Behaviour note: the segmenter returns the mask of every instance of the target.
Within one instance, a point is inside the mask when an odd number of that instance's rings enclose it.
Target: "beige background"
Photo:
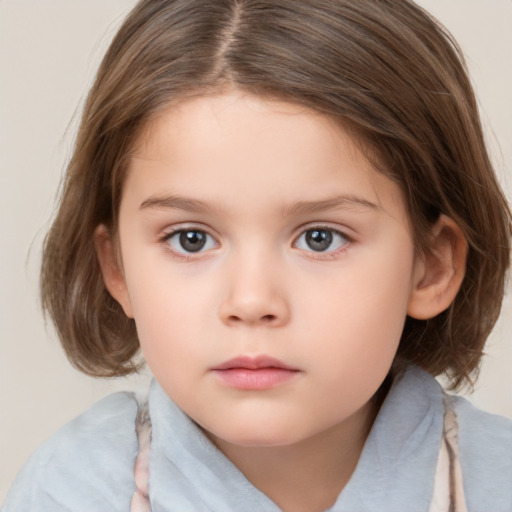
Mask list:
[[[133,389],[143,385],[147,377],[106,381],[93,380],[74,371],[67,362],[50,328],[46,330],[38,306],[37,286],[40,245],[53,210],[55,196],[64,164],[70,153],[81,103],[104,50],[124,15],[135,2],[130,0],[0,0],[0,315],[0,504],[15,475],[31,452],[64,422],[78,414],[99,398],[115,389]],[[512,0],[421,0],[421,4],[435,14],[453,33],[464,49],[480,100],[488,138],[502,183],[512,198]],[[471,400],[482,408],[512,417],[512,303],[509,290],[502,317],[489,342],[488,353],[477,389]]]

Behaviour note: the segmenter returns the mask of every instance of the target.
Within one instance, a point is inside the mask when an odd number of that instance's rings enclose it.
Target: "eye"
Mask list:
[[[167,236],[165,240],[176,253],[196,253],[213,248],[218,244],[213,238],[213,237],[204,231],[195,229],[182,229],[174,232]]]
[[[308,229],[300,235],[295,243],[295,246],[300,249],[308,251],[321,252],[332,252],[342,247],[349,242],[348,238],[338,231],[333,229],[318,227],[319,228]]]

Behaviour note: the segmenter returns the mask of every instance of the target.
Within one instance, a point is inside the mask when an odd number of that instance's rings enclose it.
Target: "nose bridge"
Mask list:
[[[290,308],[286,291],[285,281],[278,252],[271,250],[263,244],[252,244],[241,247],[232,253],[227,264],[226,283],[225,295],[220,308],[220,316],[225,323],[255,325],[263,324],[274,325],[282,325],[289,320]]]

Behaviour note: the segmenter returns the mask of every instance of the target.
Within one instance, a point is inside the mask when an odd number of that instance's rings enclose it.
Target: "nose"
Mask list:
[[[225,294],[219,309],[219,315],[223,323],[232,326],[238,325],[280,327],[288,323],[290,316],[290,306],[285,289],[284,277],[276,265],[272,265],[265,257],[258,257],[254,255],[241,261],[231,263],[226,281]]]

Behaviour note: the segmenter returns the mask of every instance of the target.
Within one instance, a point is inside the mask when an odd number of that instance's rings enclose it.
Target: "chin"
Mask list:
[[[254,447],[267,448],[292,445],[302,440],[302,436],[293,433],[289,428],[277,428],[264,424],[256,426],[252,425],[251,427],[241,426],[238,428],[230,428],[212,432],[213,431],[204,430],[206,434],[216,445],[218,441],[237,446],[249,448]]]

